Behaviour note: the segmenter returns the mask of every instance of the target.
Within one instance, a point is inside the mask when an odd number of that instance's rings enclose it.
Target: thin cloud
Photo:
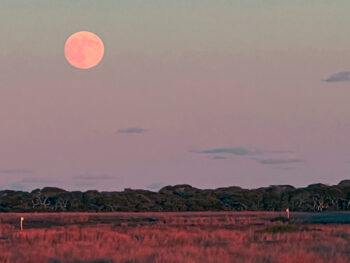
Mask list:
[[[130,127],[132,128],[127,128],[118,130],[116,133],[119,134],[138,134],[146,132],[146,129],[135,127]]]
[[[273,168],[280,170],[289,171],[300,169],[299,168],[301,167],[295,167],[297,166],[291,167],[285,167],[281,166],[277,166]]]
[[[304,159],[296,158],[275,158],[257,159],[255,158],[254,160],[261,164],[266,165],[281,165],[288,164],[301,163],[305,163],[305,161]]]
[[[94,175],[86,174],[82,174],[74,177],[75,179],[85,181],[91,181],[108,180],[112,180],[117,179],[116,177],[108,175]]]
[[[227,148],[216,148],[204,150],[196,151],[190,151],[194,153],[207,154],[227,154],[239,156],[251,156],[259,154],[263,153],[261,152],[263,151],[256,149],[250,149],[242,147],[231,147]]]
[[[73,182],[73,186],[81,188],[82,187],[88,187],[95,188],[96,186],[96,182],[94,181],[81,181],[77,182]]]
[[[288,150],[275,150],[252,148],[244,147],[240,147],[227,147],[217,148],[202,150],[192,150],[189,152],[206,155],[206,158],[213,160],[224,160],[233,158],[233,156],[238,156],[242,158],[250,158],[255,161],[263,165],[274,165],[275,167],[295,164],[298,163],[303,163],[306,161],[297,157],[294,151]]]
[[[163,183],[153,183],[149,185],[146,187],[146,188],[150,190],[158,190],[165,186]]]
[[[231,158],[224,156],[220,155],[216,155],[211,157],[210,158],[210,159],[215,160],[224,160],[229,159]]]
[[[290,150],[265,150],[264,153],[275,154],[295,154],[295,152]]]
[[[350,72],[341,72],[334,74],[324,81],[327,82],[349,82],[350,80]]]
[[[46,183],[44,184],[49,183],[55,183],[58,181],[49,178],[33,177],[27,177],[25,178],[24,178],[18,181],[18,183],[29,184],[35,184]]]
[[[22,179],[21,179],[8,185],[5,185],[1,187],[0,188],[5,189],[9,189],[19,191],[26,191],[30,189],[38,188],[40,185],[40,187],[44,185],[57,183],[57,181],[49,178],[33,177],[27,177]]]
[[[14,169],[4,169],[0,170],[0,174],[29,174],[33,172],[32,170],[24,169],[20,168],[16,168]]]
[[[10,189],[12,190],[19,191],[23,191],[27,190],[27,187],[24,185],[19,183],[15,183],[11,185],[10,184]]]

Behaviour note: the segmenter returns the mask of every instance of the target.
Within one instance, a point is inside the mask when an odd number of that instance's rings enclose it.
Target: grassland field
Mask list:
[[[305,263],[345,263],[350,262],[350,212],[328,213],[291,213],[290,221],[286,219],[284,213],[274,212],[203,212],[161,213],[34,213],[30,214],[10,213],[0,214],[0,263],[20,262],[77,263],[129,263],[196,262],[207,263],[215,262],[278,263]],[[20,217],[24,217],[22,232],[20,229]]]

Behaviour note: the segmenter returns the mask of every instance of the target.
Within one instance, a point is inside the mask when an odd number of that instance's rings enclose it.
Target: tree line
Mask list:
[[[345,180],[336,185],[330,186],[322,184],[313,184],[299,189],[289,185],[275,185],[254,189],[246,189],[236,186],[213,189],[200,189],[187,185],[165,186],[157,192],[145,190],[136,190],[128,189],[118,192],[101,192],[93,190],[83,192],[79,191],[67,191],[53,187],[46,187],[42,189],[36,189],[30,192],[6,190],[0,191],[0,212],[118,212],[141,212],[158,211],[162,212],[179,211],[281,211],[288,208],[292,211],[307,211],[312,212],[335,211],[350,211],[350,180]]]

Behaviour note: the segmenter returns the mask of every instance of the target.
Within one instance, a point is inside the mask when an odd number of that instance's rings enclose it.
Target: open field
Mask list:
[[[283,213],[267,212],[188,212],[184,213],[82,213],[18,214],[12,213],[0,214],[0,262],[117,262],[129,263],[146,262],[253,262],[261,263],[288,262],[335,262],[339,263],[350,262],[350,213],[292,213],[290,222],[284,222]],[[24,217],[24,231],[20,231],[19,218]]]

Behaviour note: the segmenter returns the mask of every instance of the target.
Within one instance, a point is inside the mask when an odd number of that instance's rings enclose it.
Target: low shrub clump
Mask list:
[[[275,226],[271,226],[266,228],[262,230],[258,230],[257,232],[266,233],[289,233],[294,232],[303,231],[303,229],[300,229],[292,225],[277,225]]]
[[[287,217],[281,216],[277,216],[279,217],[275,217],[269,220],[272,222],[279,222],[279,221],[283,223],[286,223],[290,221]]]

